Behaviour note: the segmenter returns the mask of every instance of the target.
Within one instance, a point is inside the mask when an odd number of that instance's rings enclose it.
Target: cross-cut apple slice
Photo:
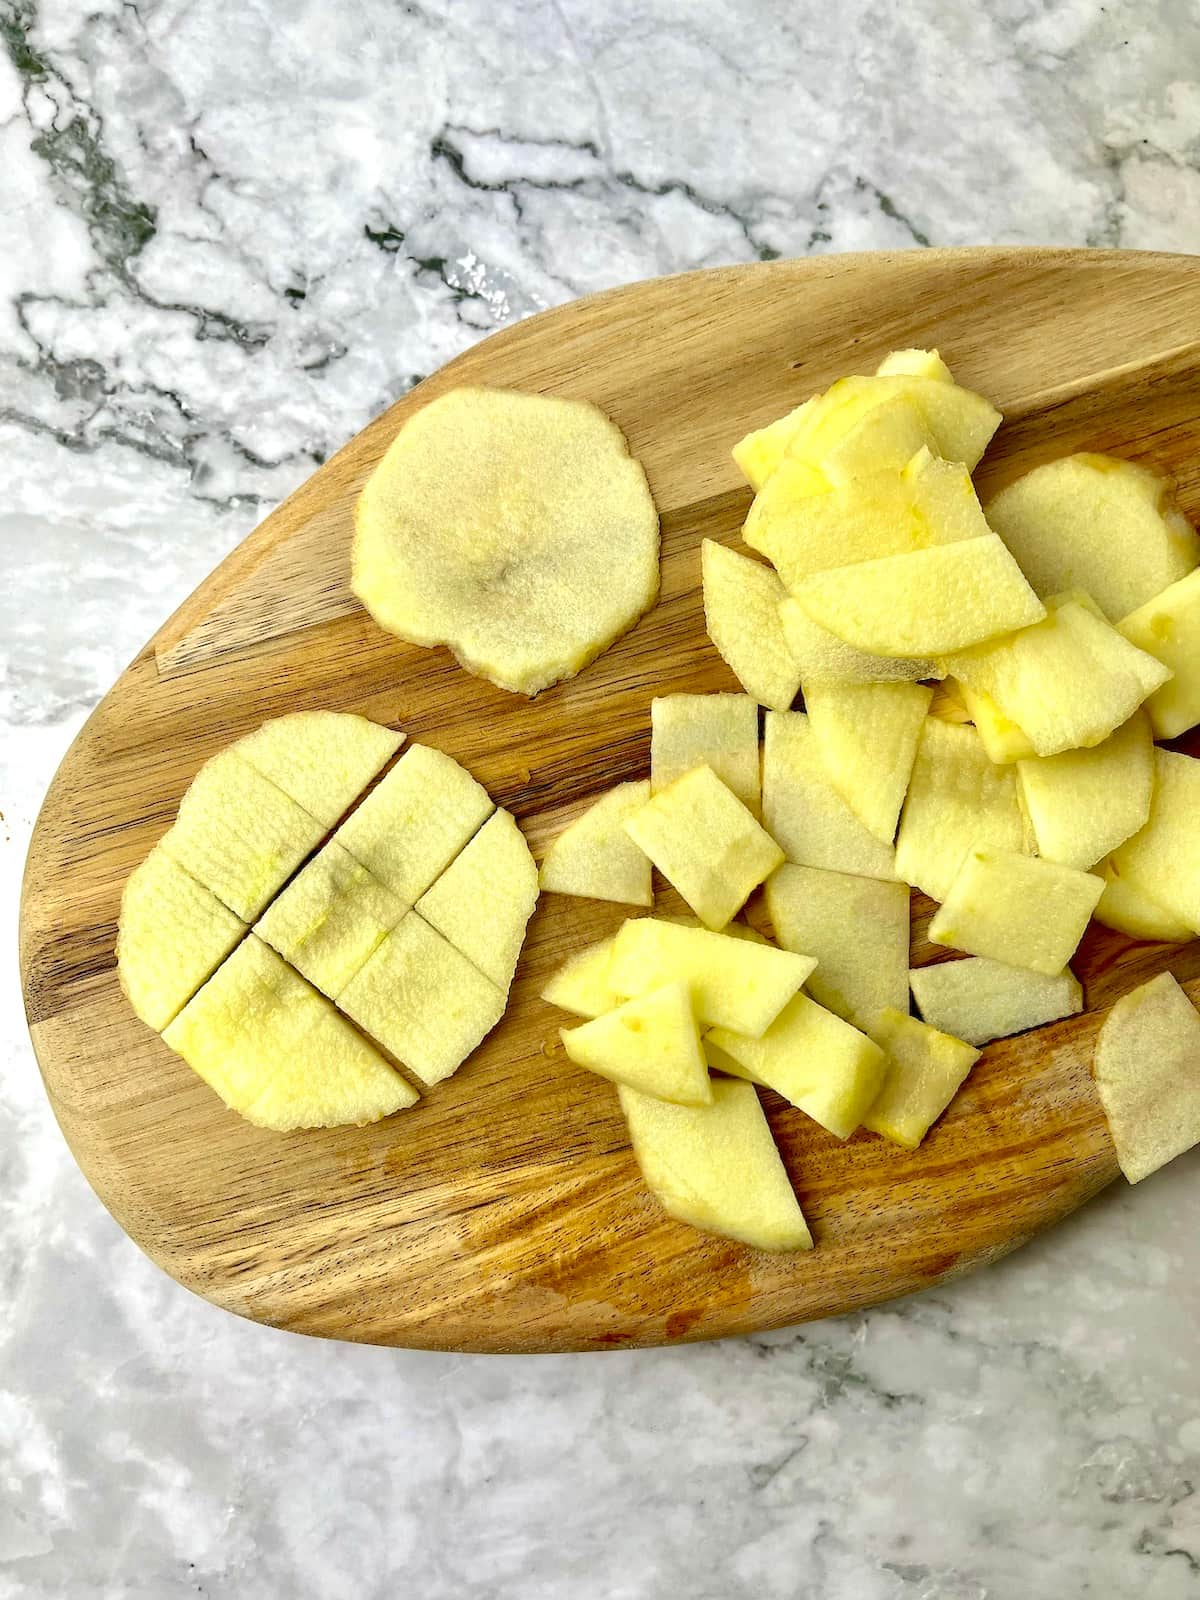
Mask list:
[[[1062,972],[1076,949],[1103,890],[1103,881],[1098,876],[1016,852],[974,847],[967,852],[945,900],[928,927],[929,941],[1055,977]]]
[[[1154,783],[1154,758],[1151,728],[1145,715],[1139,712],[1096,747],[1018,761],[1017,770],[1025,804],[1042,858],[1088,871],[1141,828],[1148,818]]]
[[[757,702],[749,695],[722,693],[676,694],[655,697],[651,702],[651,794],[658,794],[696,767],[705,766],[757,817],[760,807],[760,774]]]
[[[1117,873],[1163,908],[1171,916],[1193,929],[1200,929],[1200,828],[1196,827],[1200,811],[1200,762],[1191,757],[1155,748],[1155,782],[1149,817],[1144,827],[1115,850],[1110,858]]]
[[[1082,1011],[1082,988],[1069,969],[1053,976],[979,957],[970,957],[911,970],[910,987],[924,1020],[938,1030],[978,1046]]]
[[[871,1033],[888,1057],[888,1065],[881,1091],[863,1119],[864,1127],[907,1149],[917,1149],[934,1122],[944,1113],[981,1053],[978,1049],[900,1011],[888,1009],[880,1014]]]
[[[541,991],[541,998],[555,1007],[589,1018],[597,1017],[619,1005],[623,997],[611,987],[610,974],[615,935],[587,947],[568,958]]]
[[[601,796],[552,842],[542,862],[539,877],[540,888],[544,891],[649,907],[652,903],[651,861],[624,829],[625,820],[639,812],[650,797],[650,784],[646,779],[619,784]]]
[[[400,746],[405,736],[360,716],[317,710],[289,714],[269,721],[235,744],[240,756],[328,828],[333,827]]]
[[[1152,655],[1174,674],[1147,699],[1146,706],[1157,738],[1173,739],[1200,722],[1200,568],[1180,579],[1117,623],[1120,633],[1136,647]]]
[[[416,904],[419,914],[507,995],[538,895],[538,871],[519,826],[509,812],[497,809]]]
[[[712,1096],[708,1069],[687,985],[676,982],[636,997],[590,1021],[559,1033],[569,1059],[615,1082],[660,1099],[683,1105],[710,1104]]]
[[[1117,1000],[1100,1028],[1094,1055],[1093,1074],[1122,1170],[1131,1184],[1140,1181],[1200,1141],[1200,1015],[1171,973],[1163,973]]]
[[[844,683],[907,682],[942,676],[939,663],[930,658],[903,659],[871,654],[855,648],[817,624],[795,598],[787,597],[780,601],[779,613],[785,641],[799,668],[802,681],[809,684],[820,682]]]
[[[702,576],[706,629],[712,642],[749,696],[759,703],[779,711],[789,708],[799,689],[800,670],[786,642],[778,606],[787,594],[775,571],[710,539],[702,542]]]
[[[919,738],[932,697],[930,688],[911,683],[841,684],[812,683],[805,686],[805,706],[825,770],[833,786],[870,832],[890,847],[909,782]]]
[[[883,879],[896,877],[893,848],[870,832],[834,787],[821,756],[819,742],[805,713],[767,713],[763,761],[763,808],[765,825],[791,862]]]
[[[1191,942],[1197,931],[1160,905],[1134,882],[1120,874],[1110,857],[1095,868],[1096,872],[1104,878],[1105,887],[1093,915],[1094,919],[1105,926],[1138,940],[1169,943]]]

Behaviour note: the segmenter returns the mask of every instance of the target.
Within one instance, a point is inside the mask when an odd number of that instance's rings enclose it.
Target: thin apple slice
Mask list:
[[[239,740],[235,747],[241,757],[328,828],[333,827],[405,740],[404,735],[359,716],[318,710],[289,714],[266,722],[259,729]]]
[[[540,867],[539,884],[544,891],[642,906],[652,905],[651,861],[625,831],[624,822],[639,811],[650,797],[650,782],[641,780],[619,784],[604,794],[562,832],[549,847]]]
[[[903,659],[870,654],[853,647],[816,623],[795,599],[788,597],[780,601],[779,613],[785,641],[799,667],[801,678],[804,683],[826,682],[841,683],[908,682],[941,676],[940,664],[932,659]]]
[[[572,1061],[610,1080],[649,1095],[681,1105],[705,1105],[713,1100],[708,1069],[687,985],[675,982],[631,999],[591,1021],[559,1032],[566,1053]]]
[[[1121,875],[1110,857],[1094,869],[1104,878],[1105,887],[1093,915],[1094,919],[1105,926],[1139,940],[1169,943],[1189,942],[1196,937],[1196,931],[1157,903],[1135,883]]]
[[[904,1148],[916,1150],[935,1121],[944,1113],[981,1053],[978,1049],[898,1010],[882,1011],[874,1026],[872,1035],[888,1056],[888,1067],[880,1094],[863,1119],[863,1126]]]
[[[710,639],[749,696],[759,703],[777,710],[789,709],[799,689],[800,670],[786,642],[778,606],[787,594],[775,571],[707,538],[701,548],[702,578],[706,628]]]
[[[597,1017],[619,1005],[623,997],[611,987],[610,976],[612,955],[615,939],[614,935],[587,947],[568,958],[541,991],[541,998],[555,1007],[589,1018]]]
[[[932,698],[932,690],[917,683],[883,683],[858,685],[810,683],[804,687],[805,706],[829,781],[872,834],[891,846],[908,785],[923,724]]]
[[[656,795],[699,766],[707,766],[756,818],[760,809],[760,771],[757,702],[748,695],[722,693],[662,695],[651,700],[650,792]]]
[[[1171,973],[1163,973],[1117,1000],[1100,1028],[1093,1060],[1093,1075],[1123,1173],[1130,1183],[1137,1183],[1200,1142],[1200,1015]]]
[[[883,879],[895,878],[895,862],[892,847],[872,834],[833,786],[823,761],[815,732],[806,714],[767,712],[763,762],[763,808],[765,825],[791,862]]]
[[[985,690],[951,676],[945,681],[952,686],[978,732],[989,758],[997,764],[1010,764],[1036,755],[1033,741],[1000,707],[994,698]],[[952,665],[959,657],[950,657],[945,664]]]
[[[1041,857],[1088,871],[1143,826],[1149,815],[1154,783],[1154,756],[1150,724],[1141,711],[1096,747],[1018,761],[1016,770]]]
[[[508,811],[497,809],[415,905],[422,917],[507,995],[538,895],[538,871],[520,828]]]
[[[1191,757],[1155,748],[1155,783],[1149,817],[1144,827],[1114,851],[1111,860],[1118,874],[1191,929],[1200,929],[1200,810],[1200,763]]]
[[[924,1021],[939,1030],[979,1047],[997,1038],[1010,1036],[1080,1012],[1083,1006],[1081,986],[1069,970],[1050,976],[976,956],[911,970],[910,987]]]
[[[1152,655],[1174,674],[1153,693],[1145,703],[1157,738],[1174,739],[1200,722],[1200,568],[1180,579],[1117,623],[1120,633],[1138,648]]]
[[[1105,886],[1098,876],[1020,853],[973,847],[967,852],[945,900],[927,929],[929,941],[1051,976],[1061,974],[1076,949]]]

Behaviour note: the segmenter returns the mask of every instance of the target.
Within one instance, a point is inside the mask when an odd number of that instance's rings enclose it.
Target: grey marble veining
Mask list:
[[[1200,1157],[1185,1158],[1134,1192],[1122,1187],[998,1268],[924,1299],[786,1334],[677,1351],[530,1360],[445,1357],[318,1344],[235,1321],[184,1293],[142,1258],[91,1196],[50,1119],[25,1035],[15,977],[14,909],[23,850],[46,781],[86,711],[158,622],[281,495],[415,379],[496,326],[589,290],[666,271],[772,255],[994,240],[1200,249],[1200,33],[1192,0],[910,0],[910,4],[536,0],[308,0],[0,0],[0,720],[0,881],[7,911],[0,934],[0,1597],[420,1597],[427,1600],[1032,1600],[1178,1600],[1200,1593]]]

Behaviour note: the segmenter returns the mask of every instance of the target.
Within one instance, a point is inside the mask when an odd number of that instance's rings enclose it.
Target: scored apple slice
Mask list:
[[[1146,705],[1157,738],[1174,739],[1200,722],[1200,568],[1177,581],[1117,623],[1119,631],[1129,642],[1158,659],[1174,675],[1150,695]]]
[[[561,1009],[592,1019],[620,1005],[622,998],[611,986],[610,975],[615,935],[587,947],[568,958],[541,991],[541,999]]]
[[[643,906],[652,905],[651,861],[625,831],[624,822],[643,808],[650,796],[650,782],[642,780],[619,784],[601,796],[554,840],[543,859],[538,880],[543,891]]]
[[[916,683],[841,684],[808,683],[804,691],[806,711],[830,782],[870,832],[890,847],[909,782],[919,738],[932,697],[932,690]]]
[[[710,1105],[684,1108],[622,1086],[619,1093],[635,1156],[646,1183],[672,1217],[701,1229],[729,1237],[755,1248],[779,1252],[811,1248],[812,1239],[752,1084],[727,1081],[713,1082]]]
[[[756,818],[760,809],[760,773],[757,701],[745,694],[709,693],[660,696],[651,700],[651,794],[657,794],[697,767],[707,766]]]
[[[1151,729],[1145,713],[1139,712],[1101,743],[1091,748],[1018,761],[1017,770],[1024,801],[1042,858],[1088,871],[1141,828],[1149,816],[1154,780],[1154,759]]]
[[[1172,483],[1137,464],[1104,455],[1081,453],[1046,463],[1024,475],[994,497],[987,506],[988,521],[1009,547],[1037,593],[1045,598],[1077,587],[1092,596],[1110,622],[1117,622],[1192,571],[1200,560],[1200,540],[1174,502]]]
[[[1200,1141],[1200,1015],[1171,973],[1163,973],[1118,999],[1103,1022],[1096,1042],[1092,1073],[1123,1173],[1130,1183],[1137,1183]]]
[[[1103,880],[1098,876],[1020,853],[973,847],[967,852],[945,900],[928,927],[929,941],[1053,976],[1061,973],[1076,949],[1103,891]]]
[[[759,703],[777,710],[789,709],[799,689],[800,670],[785,640],[779,606],[787,594],[775,571],[707,538],[701,546],[702,580],[706,630],[715,647],[749,696]]]
[[[783,864],[766,881],[764,893],[766,909],[779,944],[786,949],[815,958],[817,966],[807,981],[809,992],[822,1005],[866,1032],[880,1010],[890,1006],[902,1010],[907,1003],[910,924],[908,887],[904,884],[793,864]]]
[[[816,623],[795,599],[788,597],[780,601],[779,613],[785,641],[797,664],[803,682],[865,683],[899,681],[908,682],[941,676],[940,664],[932,659],[903,659],[871,654],[854,648]]]
[[[514,975],[538,894],[538,870],[518,824],[508,812],[498,808],[449,866],[417,902],[416,908],[423,918],[507,995]]]
[[[404,741],[404,735],[359,716],[320,710],[294,713],[271,720],[235,744],[239,755],[328,828],[332,828]]]
[[[944,1113],[981,1053],[976,1048],[896,1009],[882,1011],[871,1032],[888,1057],[888,1067],[880,1093],[862,1120],[865,1127],[908,1150],[917,1149],[934,1122]]]
[[[759,1037],[810,976],[816,963],[812,958],[774,948],[767,944],[652,918],[629,919],[618,932],[613,947],[608,976],[613,989],[625,998],[634,996],[676,981],[688,984],[697,1021],[726,1028],[751,1037]]]
[[[793,863],[883,879],[896,877],[893,847],[872,834],[833,786],[809,718],[804,713],[766,713],[763,761],[763,813],[767,829]]]
[[[1169,943],[1191,942],[1197,932],[1159,904],[1135,883],[1122,876],[1111,858],[1095,867],[1097,874],[1104,877],[1105,887],[1093,915],[1094,919],[1105,926],[1139,940]]]
[[[716,1069],[772,1089],[841,1140],[853,1134],[879,1093],[887,1066],[886,1056],[876,1043],[847,1022],[802,993],[794,997],[759,1039],[750,1039],[724,1029],[712,1029],[704,1041],[710,1064]]]
[[[924,1020],[937,1029],[979,1047],[997,1038],[1010,1036],[1080,1012],[1083,1005],[1081,986],[1069,969],[1052,976],[978,957],[970,957],[911,970],[911,990]]]
[[[1046,612],[1000,539],[994,533],[814,572],[795,587],[794,596],[819,625],[859,649],[886,656],[923,657],[944,655],[1040,620]]]
[[[681,1105],[707,1105],[712,1098],[708,1068],[687,985],[676,982],[635,997],[589,1022],[559,1032],[567,1056],[577,1064],[611,1080],[646,1094]]]
[[[1200,929],[1200,828],[1196,827],[1200,809],[1200,763],[1191,757],[1155,748],[1155,782],[1149,817],[1143,828],[1114,851],[1111,860],[1118,874],[1191,929]]]
[[[784,858],[784,852],[746,808],[706,765],[687,772],[655,796],[623,824],[632,839],[674,887],[706,926],[715,931],[727,925],[752,892]]]

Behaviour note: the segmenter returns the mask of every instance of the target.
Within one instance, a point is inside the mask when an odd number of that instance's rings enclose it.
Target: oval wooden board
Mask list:
[[[846,371],[869,371],[893,347],[938,345],[961,380],[994,398],[1007,419],[979,480],[985,493],[1041,459],[1079,448],[1111,450],[1178,474],[1187,511],[1200,514],[1200,270],[1191,258],[1113,253],[980,250],[827,258],[702,272],[613,291],[542,315],[486,340],[414,390],[351,442],[254,532],[143,650],[91,717],[52,784],[31,845],[23,902],[22,965],[31,1033],[56,1116],[87,1178],[132,1238],[181,1283],[237,1314],[312,1334],[414,1347],[530,1351],[639,1345],[733,1334],[825,1316],[925,1287],[998,1257],[1078,1207],[1118,1173],[1088,1066],[1101,1011],[1130,986],[1168,965],[1197,991],[1200,948],[1139,945],[1094,928],[1078,956],[1087,1014],[988,1048],[949,1113],[912,1155],[861,1133],[843,1145],[771,1095],[766,1108],[818,1245],[812,1254],[772,1258],[669,1221],[640,1185],[612,1088],[566,1062],[539,988],[562,957],[616,926],[620,908],[547,895],[534,916],[506,1019],[458,1074],[411,1110],[370,1128],[272,1136],[235,1117],[129,1010],[117,986],[113,950],[121,883],[169,824],[183,790],[206,757],[269,716],[312,706],[359,712],[448,750],[518,816],[536,851],[598,791],[648,772],[649,699],[656,693],[737,687],[704,635],[698,575],[701,538],[735,541],[750,498],[729,457],[730,444]],[[403,419],[442,390],[468,382],[589,398],[616,419],[646,467],[663,520],[662,596],[656,609],[578,678],[527,702],[464,674],[446,652],[415,649],[382,634],[347,588],[352,502]],[[922,936],[930,905],[914,895],[917,961],[935,958]]]

